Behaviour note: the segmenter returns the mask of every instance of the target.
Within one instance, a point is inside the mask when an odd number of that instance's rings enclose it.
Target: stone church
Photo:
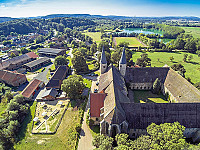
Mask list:
[[[178,121],[182,125],[186,127],[183,135],[187,138],[192,138],[194,142],[196,141],[200,141],[200,91],[197,89],[184,78],[169,67],[149,67],[145,68],[127,67],[126,60],[125,49],[123,50],[119,64],[119,68],[114,67],[111,63],[108,67],[104,49],[103,49],[101,54],[100,67],[101,74],[99,79],[98,92],[96,93],[90,93],[90,117],[96,124],[100,124],[100,133],[103,134],[114,137],[117,133],[127,133],[132,138],[136,138],[142,134],[146,134],[146,127],[152,123],[160,124],[163,123],[170,123]],[[154,82],[158,78],[161,82],[161,90],[163,95],[169,95],[169,103],[134,103],[134,94],[133,90],[151,90]]]

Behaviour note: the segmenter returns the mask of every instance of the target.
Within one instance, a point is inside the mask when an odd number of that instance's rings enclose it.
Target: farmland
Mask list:
[[[194,37],[196,38],[200,38],[200,27],[182,27],[186,32],[184,33],[188,34],[192,34],[193,36]]]
[[[166,63],[169,67],[170,66],[174,64],[179,63],[183,65],[186,70],[185,76],[188,77],[190,77],[192,82],[195,83],[200,82],[200,58],[195,54],[186,53],[189,55],[187,56],[192,55],[193,57],[193,59],[189,62],[183,62],[183,58],[185,53],[184,52],[176,53],[158,52],[147,52],[148,55],[151,60],[151,66],[154,67],[161,67],[165,65]],[[132,59],[134,62],[139,58],[142,53],[143,52],[135,52],[132,57]],[[169,58],[170,57],[173,56],[174,58],[173,62],[172,60],[171,62]]]
[[[113,40],[115,43],[115,45],[117,45],[122,42],[128,42],[129,43],[129,47],[136,47],[140,46],[143,47],[147,45],[142,44],[137,38],[133,37],[114,37]]]

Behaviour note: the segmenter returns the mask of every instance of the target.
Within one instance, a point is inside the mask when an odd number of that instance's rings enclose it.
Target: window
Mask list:
[[[105,68],[105,66],[102,67]]]

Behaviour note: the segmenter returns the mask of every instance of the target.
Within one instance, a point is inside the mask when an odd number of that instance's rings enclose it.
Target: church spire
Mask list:
[[[105,56],[104,45],[102,49],[101,59],[100,63],[105,64],[107,64],[106,55]]]
[[[126,59],[125,48],[124,46],[121,58],[119,64],[126,64],[127,63]]]
[[[100,63],[100,68],[101,74],[105,73],[107,69],[107,62],[105,53],[104,48],[104,47],[103,45],[102,51]]]
[[[121,57],[121,58],[119,62],[119,70],[122,76],[124,77],[126,73],[126,65],[127,61],[126,60],[125,47],[124,47]]]

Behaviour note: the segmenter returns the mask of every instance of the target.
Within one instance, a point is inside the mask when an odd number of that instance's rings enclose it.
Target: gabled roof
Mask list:
[[[105,54],[104,47],[103,47],[101,56],[101,60],[100,63],[105,64],[107,64],[106,55]]]
[[[37,80],[39,79],[35,79],[30,82],[29,83],[26,87],[22,92],[21,94],[25,97],[28,98],[30,98],[33,93],[38,87],[41,83],[43,81]]]
[[[125,49],[124,47],[121,57],[119,64],[126,64],[127,63],[126,58]]]
[[[104,101],[104,120],[108,122],[109,123],[115,123],[119,124],[125,120],[126,120],[126,118],[125,113],[120,104],[121,99],[122,97],[124,101],[130,101],[128,97],[127,96],[127,91],[126,87],[125,82],[119,71],[112,65],[110,65],[105,73],[100,76],[99,85],[99,92],[103,92],[107,94]]]
[[[50,96],[55,97],[57,97],[55,96],[59,93],[54,89],[51,89],[47,90],[43,93],[42,98],[43,98],[50,95]]]
[[[49,81],[46,86],[48,88],[55,88],[60,87],[61,83],[61,81],[65,79],[65,75],[66,75],[68,69],[67,66],[59,66],[52,77]]]
[[[34,59],[40,57],[33,52],[30,52],[26,54],[28,57],[29,55],[29,57]]]
[[[43,48],[41,49],[40,49],[36,52],[43,54],[47,54],[56,55],[62,51],[66,50],[65,49],[61,49],[47,48]]]
[[[90,116],[93,117],[100,117],[100,110],[104,105],[104,100],[106,96],[106,94],[104,93],[91,93],[90,96]]]
[[[47,61],[51,61],[50,58],[44,57],[43,58],[37,59],[28,63],[27,62],[24,66],[30,67],[31,68],[42,63]]]
[[[0,70],[0,79],[8,84],[11,84],[16,81],[22,79],[20,78],[25,78],[27,77],[23,74],[19,73],[15,73],[11,71],[4,70]]]

